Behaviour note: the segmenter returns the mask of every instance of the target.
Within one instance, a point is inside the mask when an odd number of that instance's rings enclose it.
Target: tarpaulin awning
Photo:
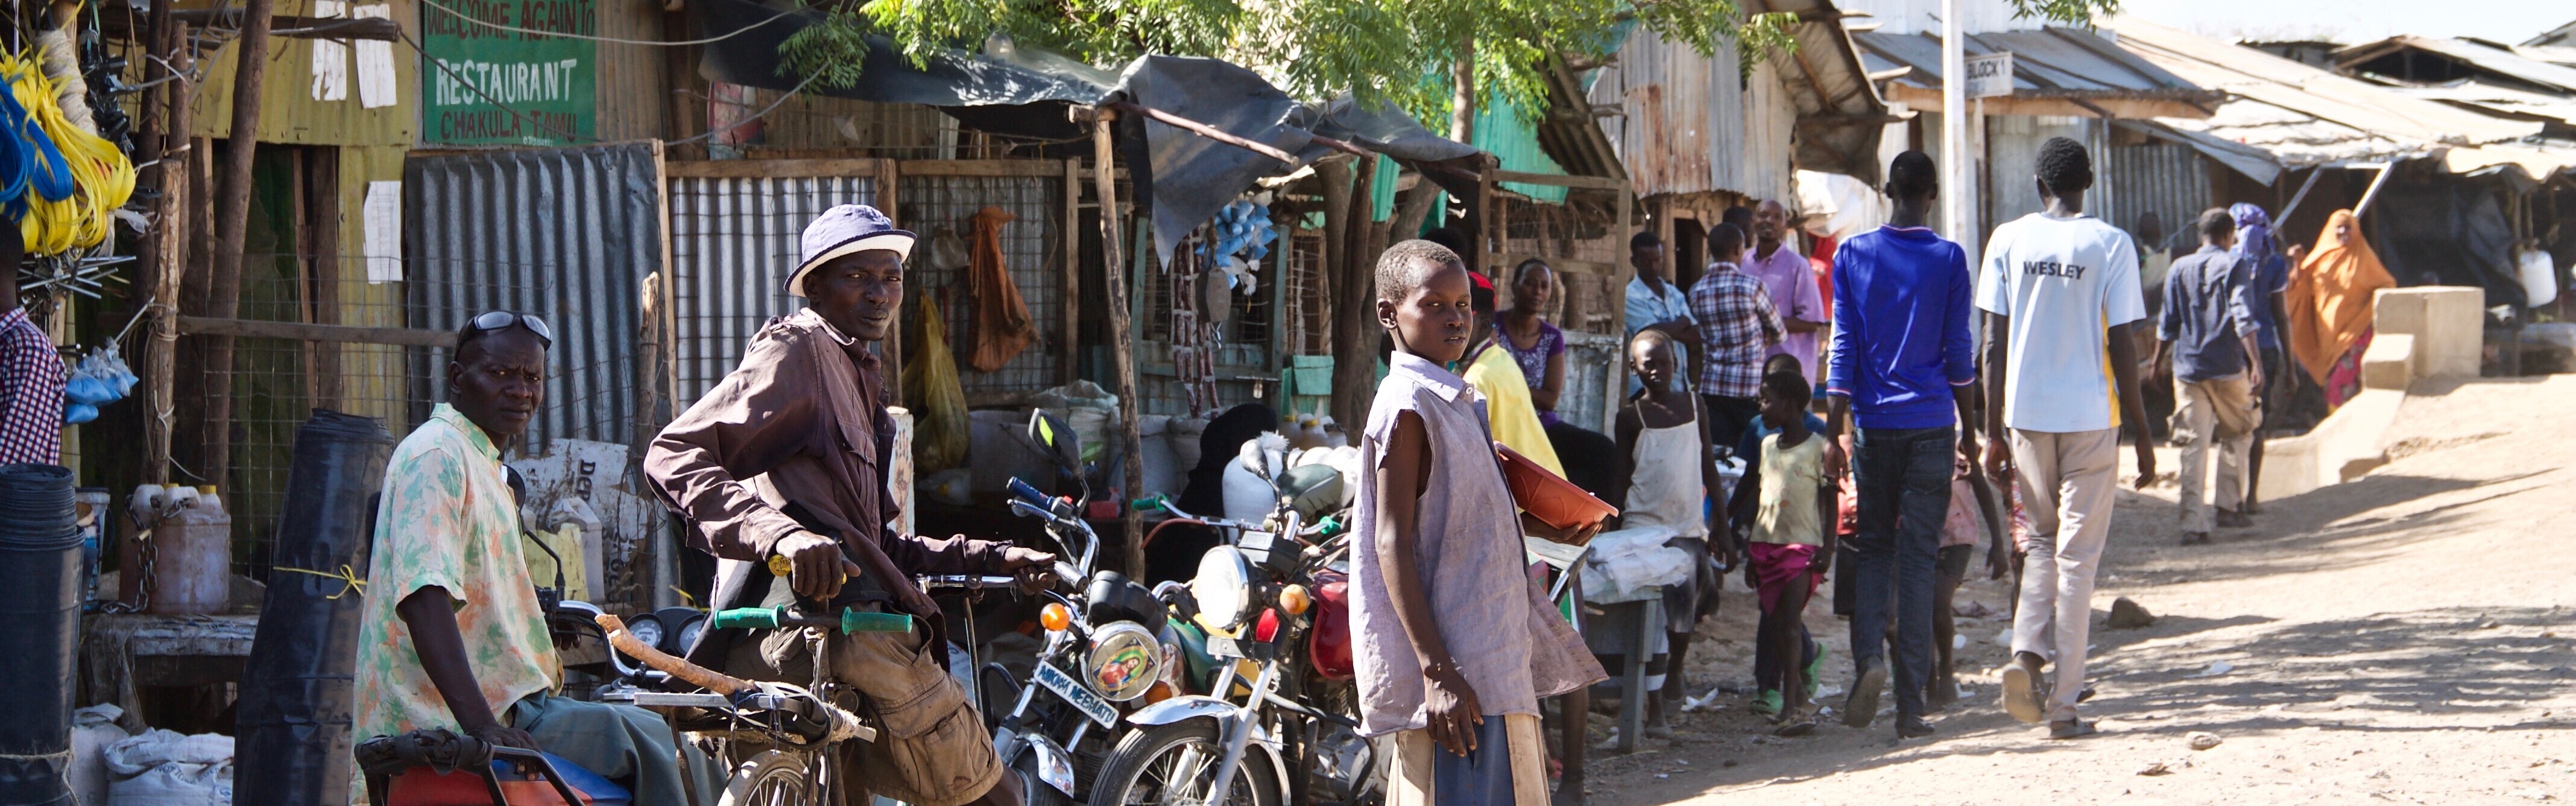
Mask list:
[[[1131,179],[1151,212],[1157,259],[1168,262],[1181,239],[1263,177],[1284,174],[1331,152],[1316,136],[1342,141],[1428,169],[1425,175],[1465,199],[1476,193],[1475,170],[1445,163],[1475,156],[1477,149],[1432,134],[1391,104],[1369,109],[1345,97],[1321,104],[1299,102],[1249,69],[1216,58],[1141,56],[1115,75],[1058,55],[997,42],[980,55],[952,50],[932,53],[916,68],[888,38],[870,35],[860,79],[849,87],[824,89],[780,71],[779,46],[796,32],[823,21],[820,11],[780,11],[749,0],[703,0],[689,4],[694,26],[701,37],[731,36],[704,46],[701,73],[714,81],[784,92],[800,90],[833,97],[936,106],[978,130],[1057,140],[1081,136],[1064,108],[1126,101],[1209,125],[1222,132],[1287,152],[1298,160],[1294,165],[1151,119],[1119,126],[1122,137],[1142,132],[1145,160],[1131,167]]]

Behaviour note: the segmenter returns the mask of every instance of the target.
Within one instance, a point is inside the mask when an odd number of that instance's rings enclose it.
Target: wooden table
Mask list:
[[[129,614],[86,616],[83,627],[83,703],[114,702],[133,716],[142,713],[137,687],[164,686],[183,687],[238,682],[251,649],[258,619],[257,615],[173,615]]]

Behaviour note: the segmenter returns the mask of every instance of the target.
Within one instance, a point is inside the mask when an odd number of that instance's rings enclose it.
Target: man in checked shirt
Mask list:
[[[29,318],[19,301],[18,268],[24,257],[23,239],[16,226],[0,227],[0,465],[26,463],[59,465],[66,368],[50,337]]]

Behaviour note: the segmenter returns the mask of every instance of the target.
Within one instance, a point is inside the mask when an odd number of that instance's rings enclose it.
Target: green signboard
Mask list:
[[[477,21],[513,28],[588,36],[596,34],[596,0],[443,0],[453,14],[425,3],[420,7],[423,20],[423,140],[434,143],[556,146],[592,141],[595,129],[596,44],[593,40],[501,29]]]

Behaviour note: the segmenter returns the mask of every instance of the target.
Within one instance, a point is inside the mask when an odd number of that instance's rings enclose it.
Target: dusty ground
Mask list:
[[[1596,751],[1588,790],[1593,804],[1761,802],[1786,804],[2199,803],[2512,803],[2576,800],[2576,535],[2575,376],[2442,384],[2409,401],[2392,437],[2394,461],[2358,481],[2267,504],[2256,528],[2222,531],[2213,546],[2175,546],[2171,450],[2160,463],[2168,477],[2144,493],[2123,492],[2097,599],[2091,674],[2100,695],[2085,707],[2101,734],[2059,743],[2001,713],[1991,671],[2007,654],[1995,640],[2009,621],[1962,619],[1960,669],[1971,695],[1937,720],[1936,737],[1897,742],[1887,717],[1865,730],[1830,723],[1806,739],[1772,739],[1738,692],[1721,695],[1715,711],[1678,716],[1674,741],[1651,741],[1635,756]],[[1720,615],[1700,625],[1691,691],[1750,687],[1751,595],[1731,582]],[[1824,682],[1838,691],[1850,682],[1845,627],[1821,600],[1809,609],[1810,630],[1834,647]],[[2116,596],[2135,599],[2158,617],[2150,628],[2110,631],[2100,621]],[[2003,609],[2007,583],[1972,580],[1958,599]],[[2206,730],[2224,743],[2194,752],[2185,736]],[[1595,741],[1607,737],[1608,718],[1595,717]]]

